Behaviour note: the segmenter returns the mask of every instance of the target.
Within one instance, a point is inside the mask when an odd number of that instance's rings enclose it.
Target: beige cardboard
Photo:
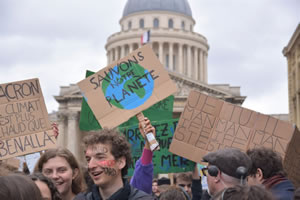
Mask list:
[[[34,151],[29,149],[26,145],[33,142],[25,140],[25,144],[22,143],[21,139],[24,136],[32,134],[40,134],[46,131],[52,134],[52,128],[50,122],[48,118],[48,113],[45,104],[41,88],[38,79],[31,79],[29,80],[19,81],[0,85],[0,160],[19,155],[23,155]],[[20,146],[20,149],[22,149],[22,144],[26,146],[25,150],[15,153],[12,151],[10,152],[12,144],[8,141],[14,141],[14,145]],[[36,149],[33,147],[37,152],[41,149]],[[47,144],[44,148],[42,149],[47,149]]]
[[[238,106],[213,97],[208,96],[197,91],[191,91],[184,109],[179,121],[169,150],[178,155],[197,162],[201,162],[202,157],[209,152],[228,147],[237,148],[243,151],[245,151],[250,148],[261,146],[269,147],[284,156],[286,152],[287,145],[291,138],[294,132],[294,128],[290,123]]]
[[[102,127],[107,127],[112,128],[119,125],[138,113],[146,109],[157,102],[176,92],[176,86],[170,78],[167,72],[157,58],[150,45],[146,45],[136,50],[129,55],[110,65],[94,74],[79,82],[78,85],[98,121]],[[102,86],[108,83],[111,82],[108,77],[116,77],[116,70],[118,73],[122,72],[122,67],[125,72],[124,66],[130,66],[128,69],[134,65],[128,60],[133,60],[149,72],[151,72],[154,80],[154,88],[150,97],[142,104],[137,107],[128,109],[123,109],[109,103],[108,99],[115,99],[121,102],[131,98],[132,105],[139,105],[135,103],[138,98],[132,98],[135,95],[127,90],[120,92],[111,94],[105,96]],[[135,76],[130,76],[130,80],[137,84],[139,79]],[[124,63],[125,61],[128,65],[123,66],[119,63]],[[144,83],[139,85],[146,85],[145,88],[148,85]],[[113,68],[118,66],[119,71],[115,68]],[[149,80],[153,79],[149,76]],[[114,87],[111,83],[110,87]]]
[[[25,135],[20,136],[8,139],[2,140],[0,146],[1,146],[0,151],[0,160],[1,160],[18,156],[32,153],[56,147],[56,140],[51,129],[50,131],[47,131]]]
[[[300,134],[299,129],[295,128],[295,132],[288,146],[286,154],[284,161],[284,169],[286,173],[287,171],[288,177],[293,183],[295,187],[296,188],[300,187],[300,142]]]

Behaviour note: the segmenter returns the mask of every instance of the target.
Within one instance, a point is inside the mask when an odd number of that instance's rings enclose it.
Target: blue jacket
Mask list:
[[[291,181],[289,180],[284,180],[286,181],[281,181],[281,182],[275,185],[271,188],[270,189],[271,193],[273,194],[276,199],[277,200],[293,200],[294,192],[294,187]]]

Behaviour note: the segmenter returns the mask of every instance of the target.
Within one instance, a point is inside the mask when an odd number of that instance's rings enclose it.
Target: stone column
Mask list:
[[[113,55],[112,49],[108,50],[110,51],[108,63],[110,64],[112,61],[112,53]]]
[[[162,64],[164,64],[163,61],[163,43],[161,42],[158,43],[159,47],[159,59]]]
[[[120,58],[126,57],[125,56],[125,46],[123,44],[121,47],[121,54]]]
[[[183,45],[179,43],[178,46],[178,67],[179,71],[177,71],[181,74],[182,74],[184,73],[183,68]]]
[[[169,69],[172,70],[174,69],[173,64],[173,44],[171,43],[169,43]]]
[[[116,53],[115,48],[113,48],[111,49],[112,53],[111,58],[111,63],[115,60],[116,56]]]
[[[130,44],[129,45],[129,54],[133,51],[133,47],[134,43]]]
[[[208,79],[207,81],[208,77],[207,68],[207,54],[205,51],[203,56],[205,57],[203,57],[204,63],[204,82],[207,83],[208,83]]]
[[[195,80],[199,80],[198,73],[199,73],[198,70],[199,72],[198,57],[198,48],[196,47],[194,47],[194,66],[195,72],[193,73],[193,77]]]
[[[203,54],[203,50],[200,49],[200,54],[199,52],[200,60],[199,58],[200,72],[199,70],[200,81],[204,82],[204,67],[203,56],[204,58]]]
[[[118,47],[116,47],[115,50],[116,51],[115,56],[115,60],[113,61],[116,61],[120,59],[120,50],[119,52],[120,48]]]
[[[67,138],[64,137],[67,137],[67,134],[65,134],[66,130],[66,115],[59,111],[57,115],[58,119],[58,128],[59,132],[57,140],[57,146],[65,147],[66,145]]]
[[[70,111],[68,114],[68,127],[67,134],[68,136],[67,147],[77,158],[77,155],[79,155],[80,142],[79,141],[79,133],[77,132],[78,128],[77,130],[78,123],[77,123],[79,119],[79,112],[74,111]]]
[[[192,72],[191,69],[191,46],[188,45],[187,48],[187,76],[190,77],[191,77]]]

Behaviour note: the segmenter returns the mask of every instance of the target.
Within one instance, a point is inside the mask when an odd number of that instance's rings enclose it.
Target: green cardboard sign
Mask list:
[[[95,117],[86,100],[83,97],[82,101],[82,105],[80,115],[79,126],[80,130],[85,131],[97,130],[102,129],[102,128]],[[87,77],[95,73],[96,72],[94,72],[87,70],[86,73],[86,77]]]
[[[165,173],[172,173],[192,171],[194,168],[195,164],[191,161],[184,158],[176,155],[168,151],[170,145],[179,119],[171,119],[167,120],[152,121],[152,125],[156,128],[156,138],[160,145],[160,150],[154,152],[153,157],[154,170],[154,174]],[[139,131],[138,124],[135,125],[119,127],[119,131],[123,133],[131,144],[132,152],[133,163],[130,167],[128,171],[128,176],[132,176],[134,169],[136,161],[141,157],[144,145],[144,140]]]

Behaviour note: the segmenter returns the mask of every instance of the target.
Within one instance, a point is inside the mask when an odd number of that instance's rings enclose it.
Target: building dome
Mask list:
[[[186,15],[190,17],[192,17],[192,13],[191,9],[187,0],[128,0],[123,11],[123,17],[127,16],[134,13],[146,11],[167,11],[174,12]]]

